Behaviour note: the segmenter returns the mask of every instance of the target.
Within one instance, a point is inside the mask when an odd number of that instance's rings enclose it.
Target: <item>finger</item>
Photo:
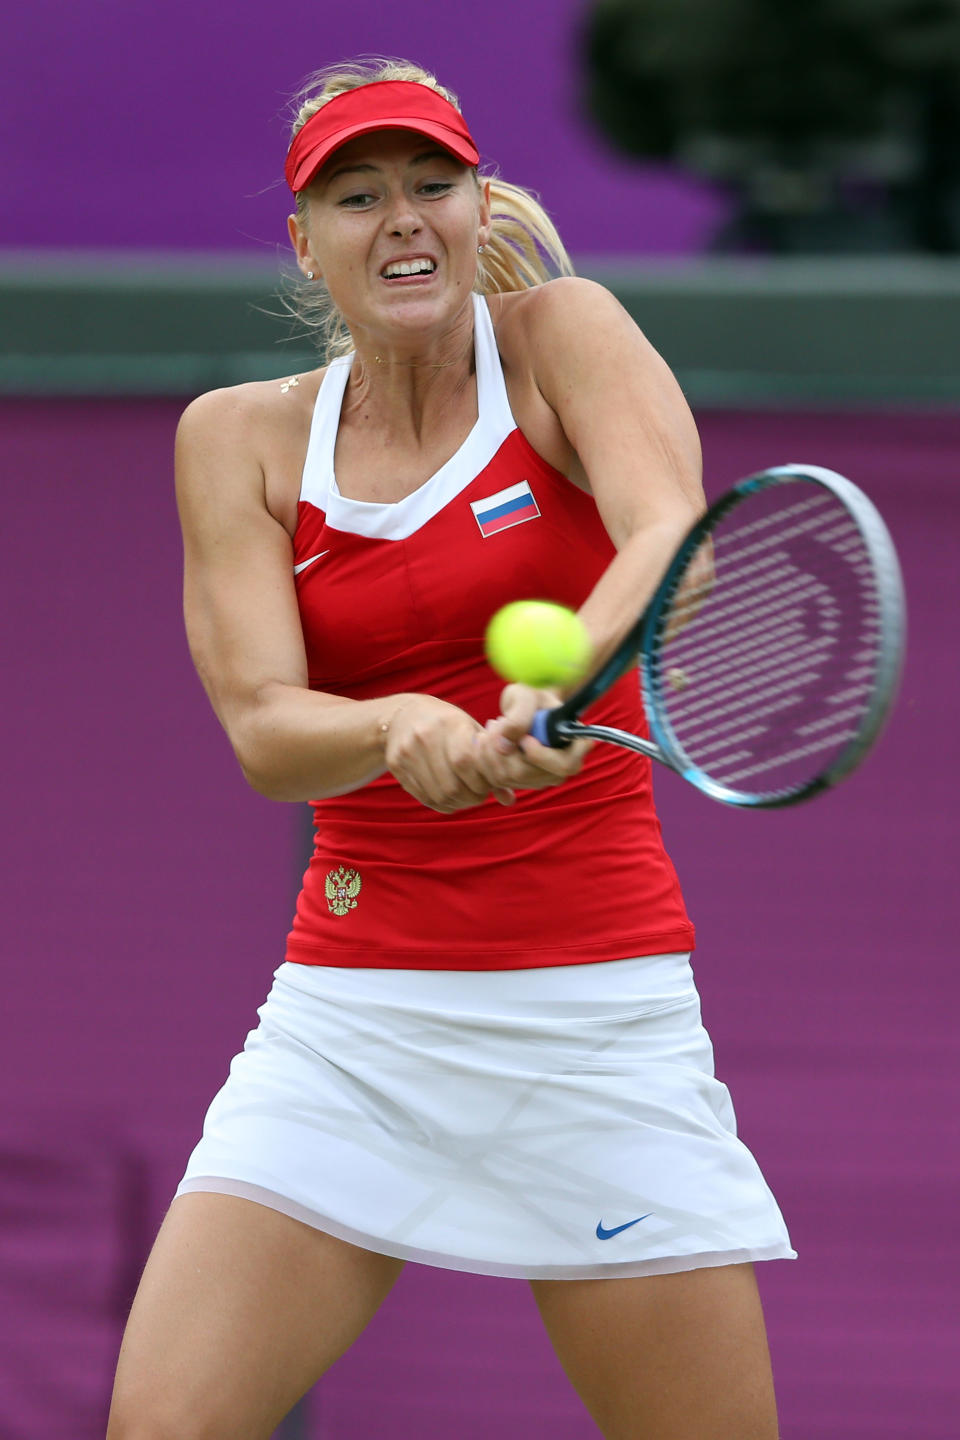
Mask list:
[[[451,810],[482,803],[493,793],[500,804],[512,804],[515,798],[509,783],[497,774],[488,776],[480,763],[475,742],[483,738],[483,731],[472,721],[470,733],[447,740],[447,748],[433,755],[431,764],[437,790],[444,809]]]
[[[516,784],[515,777],[522,766],[524,775],[542,773],[557,780],[562,780],[580,772],[585,758],[594,743],[589,740],[579,740],[567,747],[560,749],[544,745],[528,734],[521,740],[516,754],[507,771],[509,778]]]
[[[514,804],[515,796],[507,778],[502,774],[502,768],[494,762],[483,730],[477,729],[471,737],[469,748],[453,756],[451,762],[454,773],[469,790],[484,799],[491,794],[497,802],[503,805]]]
[[[528,734],[523,738],[518,747],[519,751],[532,763],[553,769],[561,769],[566,764],[582,763],[583,759],[592,748],[595,742],[588,738],[580,738],[561,748],[544,745],[532,735]]]
[[[466,806],[481,803],[489,792],[486,786],[476,792],[461,782],[442,752],[423,748],[392,767],[392,772],[403,788],[422,804],[440,813],[450,813]]]
[[[492,752],[492,758],[485,773],[517,790],[540,789],[559,784],[580,772],[585,757],[592,745],[591,741],[578,741],[568,749],[558,750],[543,746],[527,736],[509,757]]]
[[[499,698],[501,712],[496,720],[486,722],[486,727],[494,736],[498,751],[508,756],[530,731],[538,710],[549,710],[560,703],[560,698],[551,690],[534,690],[528,685],[508,685]]]
[[[530,730],[535,715],[539,709],[554,707],[561,702],[554,692],[517,684],[512,684],[504,688],[500,698],[501,716],[495,720],[493,733],[502,738],[505,744],[497,747],[504,753],[509,753],[510,747],[516,745]]]
[[[482,803],[490,794],[490,787],[475,770],[461,774],[446,756],[437,756],[432,766],[434,778],[433,794],[436,798],[435,808],[448,813]]]
[[[438,711],[435,703],[425,697],[428,703],[418,711],[411,705],[400,711],[400,723],[389,735],[386,753],[387,765],[400,784],[419,802],[441,813],[447,813],[484,802],[490,789],[474,769],[460,775],[451,759],[463,745],[463,733],[479,733],[479,725],[465,714],[445,705]]]
[[[413,725],[416,715],[406,714],[406,723],[392,736],[387,749],[388,767],[402,786],[419,802],[439,813],[446,814],[485,802],[492,793],[499,804],[510,805],[516,800],[512,789],[502,776],[484,774],[473,752],[473,742],[483,734],[477,722],[445,706],[440,725]]]
[[[495,799],[502,804],[512,804],[515,799],[511,780],[503,764],[503,757],[494,749],[493,738],[488,732],[492,722],[488,722],[488,730],[479,731],[473,737],[471,751],[471,760],[480,777],[489,788]],[[511,753],[518,753],[515,746],[510,744]]]
[[[514,803],[515,797],[512,779],[504,763],[504,757],[495,749],[493,737],[489,732],[489,725],[493,723],[488,721],[488,730],[478,732],[473,738],[471,749],[471,760],[478,773],[498,803],[506,805]],[[512,743],[509,748],[514,755],[519,754]]]

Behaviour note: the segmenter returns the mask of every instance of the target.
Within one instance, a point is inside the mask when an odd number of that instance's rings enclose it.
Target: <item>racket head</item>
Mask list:
[[[689,781],[717,800],[740,807],[771,808],[798,803],[837,783],[861,762],[877,739],[896,692],[904,649],[905,611],[902,582],[894,546],[878,511],[854,483],[819,465],[783,465],[745,478],[710,508],[682,543],[643,619],[641,678],[651,735],[667,761]]]

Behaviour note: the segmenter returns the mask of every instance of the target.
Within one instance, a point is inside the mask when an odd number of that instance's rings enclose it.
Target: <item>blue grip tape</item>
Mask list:
[[[547,718],[550,712],[545,708],[537,711],[530,728],[530,733],[537,741],[546,746],[551,745],[547,724]]]

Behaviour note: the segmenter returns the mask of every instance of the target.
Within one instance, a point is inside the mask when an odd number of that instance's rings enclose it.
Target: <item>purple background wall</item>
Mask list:
[[[93,1440],[138,1259],[175,1184],[205,1109],[268,986],[290,916],[300,809],[267,803],[246,790],[192,672],[181,633],[178,542],[169,475],[175,402],[3,403],[5,582],[4,1022],[0,1050],[2,1211],[0,1312],[18,1321],[0,1341],[0,1432],[6,1440]],[[941,1440],[956,1436],[957,1129],[956,1110],[956,815],[942,771],[953,761],[960,683],[950,633],[958,608],[957,416],[704,414],[700,416],[711,493],[752,469],[787,458],[815,459],[859,479],[887,515],[904,560],[911,607],[911,650],[898,709],[876,755],[841,790],[795,812],[753,816],[725,811],[665,775],[657,787],[666,831],[701,935],[696,967],[721,1074],[732,1087],[745,1137],[759,1155],[791,1225],[801,1261],[760,1267],[782,1399],[784,1440]],[[313,1402],[318,1436],[339,1440],[375,1434],[582,1440],[594,1433],[545,1345],[525,1286],[410,1267],[363,1342],[332,1373]]]
[[[0,170],[4,175],[0,245],[57,248],[132,246],[260,251],[287,244],[284,223],[290,198],[282,184],[286,101],[308,73],[324,64],[369,52],[404,56],[430,67],[458,94],[485,161],[497,162],[506,178],[539,190],[574,254],[680,252],[700,249],[723,205],[716,195],[688,179],[614,158],[580,115],[577,45],[587,0],[488,0],[479,8],[446,7],[435,0],[407,0],[389,7],[372,0],[279,9],[260,0],[77,0],[34,0],[8,9],[4,19],[5,78],[0,103]]]
[[[97,1440],[124,1311],[142,1258],[214,1092],[268,987],[290,916],[302,826],[298,808],[272,805],[246,790],[192,671],[182,635],[170,455],[177,403],[0,403],[4,480],[5,825],[2,830],[4,997],[0,1073],[0,1431],[4,1440]],[[795,457],[834,466],[860,480],[887,516],[903,555],[911,612],[911,649],[899,707],[875,757],[838,792],[792,814],[732,814],[662,777],[659,808],[701,935],[696,969],[721,1074],[732,1087],[744,1136],[759,1155],[791,1225],[800,1262],[760,1267],[788,1440],[955,1440],[958,1258],[956,814],[941,773],[953,758],[960,695],[953,632],[958,599],[957,415],[701,414],[710,491],[759,466]],[[33,1],[5,15],[6,74],[0,102],[0,245],[68,254],[75,249],[232,250],[267,258],[285,242],[284,101],[310,69],[372,49],[421,60],[457,91],[485,158],[541,194],[575,255],[700,251],[724,208],[722,198],[685,177],[615,159],[580,115],[576,42],[585,0],[496,0],[462,13],[428,0],[279,11],[254,0]],[[312,1397],[313,1440],[354,1440],[373,1434],[584,1440],[596,1433],[559,1372],[523,1285],[410,1267],[368,1333]]]

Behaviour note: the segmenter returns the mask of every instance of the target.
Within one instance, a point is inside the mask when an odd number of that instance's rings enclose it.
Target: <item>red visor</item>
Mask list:
[[[382,129],[410,130],[433,139],[465,164],[473,166],[479,162],[479,155],[462,115],[441,95],[428,86],[408,81],[384,81],[365,84],[339,94],[320,108],[301,128],[292,141],[285,164],[285,178],[294,194],[306,187],[333,152],[355,136]]]

